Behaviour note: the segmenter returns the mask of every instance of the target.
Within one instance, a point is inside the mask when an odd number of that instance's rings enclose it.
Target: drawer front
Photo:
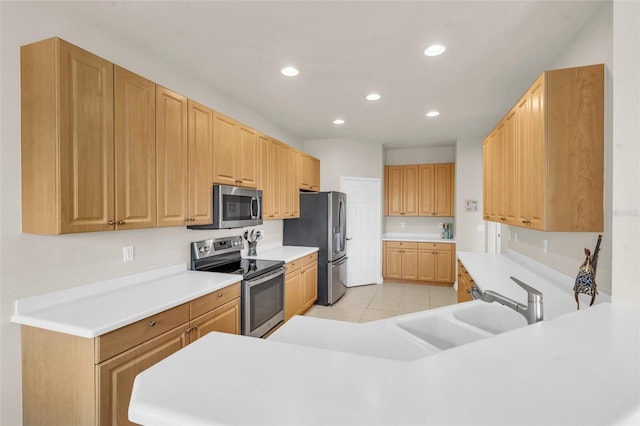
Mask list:
[[[418,243],[416,242],[404,241],[386,241],[386,248],[397,249],[417,249],[418,247]]]
[[[304,263],[303,258],[302,258],[291,261],[285,264],[286,272],[288,274],[300,268],[303,264]]]
[[[427,250],[448,251],[454,251],[455,245],[456,244],[448,243],[432,243],[422,242],[420,243],[419,244],[419,249],[422,250]]]
[[[317,252],[315,252],[313,253],[303,257],[303,265],[307,265],[314,262],[315,261],[317,261]]]
[[[189,321],[189,303],[185,303],[171,309],[161,312],[103,335],[96,338],[96,363],[99,363],[157,336],[178,326]]]
[[[240,297],[241,291],[241,287],[240,283],[237,283],[223,288],[191,301],[190,304],[190,318],[193,319],[203,314],[219,307],[232,300]]]

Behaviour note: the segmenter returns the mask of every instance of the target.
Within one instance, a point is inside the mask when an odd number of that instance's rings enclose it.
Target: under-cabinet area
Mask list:
[[[212,184],[221,184],[263,189],[264,220],[299,217],[299,191],[318,191],[320,186],[319,160],[195,101],[58,38],[54,37],[21,47],[21,98],[22,232],[38,234],[58,234],[171,226],[199,225],[212,223]]]

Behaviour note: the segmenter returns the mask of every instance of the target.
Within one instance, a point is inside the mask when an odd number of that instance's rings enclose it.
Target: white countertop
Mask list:
[[[492,290],[523,304],[527,305],[527,293],[512,281],[510,277],[514,277],[542,292],[543,296],[544,316],[546,320],[577,310],[573,289],[575,277],[570,277],[514,252],[509,252],[505,254],[492,254],[458,251],[457,256],[464,265],[478,287],[482,290]],[[581,293],[579,297],[581,310],[588,308],[591,297]],[[612,301],[610,296],[600,290],[594,304]]]
[[[274,246],[270,247],[268,246],[263,249],[257,248],[257,256],[244,256],[245,258],[252,259],[283,261],[287,263],[302,257],[318,251],[318,247],[292,246]]]
[[[42,295],[16,301],[14,314],[11,319],[12,322],[88,338],[93,338],[157,313],[238,282],[243,278],[239,275],[192,271],[186,270],[186,263],[174,266]]]
[[[444,351],[412,361],[400,361],[345,352],[219,333],[211,333],[138,375],[135,381],[129,412],[130,420],[147,425],[207,424],[298,425],[395,425],[410,424],[433,425],[459,424],[526,425],[565,425],[638,424],[640,403],[640,364],[640,312],[636,309],[604,303],[589,308]]]
[[[419,233],[410,234],[412,233],[387,233],[382,236],[382,241],[400,241],[423,242],[452,243],[456,243],[455,238],[447,239],[442,238],[440,234],[423,233],[417,234]]]

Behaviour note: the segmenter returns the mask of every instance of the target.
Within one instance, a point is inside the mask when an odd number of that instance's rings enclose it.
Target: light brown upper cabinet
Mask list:
[[[385,166],[385,196],[386,194],[385,212],[387,216],[418,216],[419,165],[407,165],[405,166]]]
[[[298,161],[299,189],[309,191],[320,191],[320,163],[318,159],[301,151],[297,151]]]
[[[258,172],[258,150],[257,131],[231,118],[216,112],[215,116],[214,157],[213,165],[214,169],[214,183],[235,186],[257,188]]]
[[[441,164],[419,164],[419,216],[453,216],[453,198],[454,176],[454,163],[443,163]]]
[[[544,72],[516,104],[484,142],[483,151],[484,219],[538,230],[560,232],[601,232],[603,228],[604,132],[604,64]]]
[[[148,227],[155,226],[155,88],[153,83],[116,66],[114,86],[114,64],[58,38],[52,38],[21,47],[22,183],[22,230],[29,233],[54,234]]]
[[[444,163],[442,164],[428,164],[393,166],[385,166],[385,215],[390,216],[453,216],[454,184],[454,163]]]
[[[189,99],[188,104],[188,220],[189,225],[209,224],[213,222],[212,199],[213,164],[214,111],[203,105]]]

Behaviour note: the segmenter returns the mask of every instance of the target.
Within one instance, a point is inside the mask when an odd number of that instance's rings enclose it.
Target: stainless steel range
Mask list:
[[[191,269],[197,271],[239,274],[243,276],[241,298],[241,326],[242,334],[257,337],[262,337],[284,320],[284,262],[278,261],[247,259],[241,259],[241,251],[243,247],[243,241],[241,236],[229,237],[199,241],[191,243]]]

